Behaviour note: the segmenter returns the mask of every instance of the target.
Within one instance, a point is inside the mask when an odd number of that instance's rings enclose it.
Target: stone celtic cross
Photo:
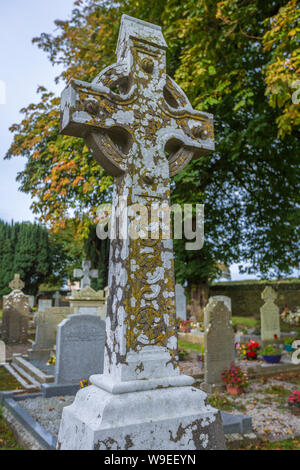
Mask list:
[[[61,107],[61,133],[84,138],[95,158],[106,171],[115,177],[113,204],[117,208],[121,199],[126,201],[128,207],[138,203],[150,208],[154,202],[170,205],[170,178],[183,169],[191,160],[214,150],[213,116],[193,109],[184,93],[166,73],[166,44],[160,27],[123,14],[116,53],[117,63],[106,68],[90,83],[72,79],[62,94]],[[111,242],[109,273],[109,295],[107,311],[107,335],[105,357],[104,375],[92,380],[106,390],[113,390],[116,384],[143,379],[156,379],[168,376],[167,384],[179,382],[175,309],[173,250],[172,240],[144,238],[121,238],[118,234]],[[116,219],[122,215],[116,210]],[[128,213],[129,224],[132,216]]]
[[[9,283],[9,287],[13,290],[22,290],[24,288],[25,284],[21,279],[19,274],[15,274],[14,277],[14,279]]]
[[[81,286],[80,284],[81,289],[83,289],[88,286],[89,288],[91,284],[91,278],[97,278],[98,276],[98,270],[92,270],[91,267],[91,262],[89,261],[83,261],[82,264],[82,269],[75,269],[73,273],[73,274],[75,278],[80,278],[81,280]]]

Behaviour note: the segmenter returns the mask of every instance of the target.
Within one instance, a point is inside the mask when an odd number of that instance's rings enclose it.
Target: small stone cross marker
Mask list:
[[[15,273],[14,278],[9,284],[9,287],[13,290],[22,290],[24,288],[25,284],[20,278],[20,275]]]
[[[89,261],[83,261],[82,264],[82,269],[75,269],[73,274],[75,278],[81,278],[81,289],[82,289],[86,287],[90,287],[91,283],[91,279],[89,278],[97,278],[98,276],[98,270],[91,270],[91,262]]]
[[[62,296],[61,295],[59,291],[56,291],[54,295],[53,294],[54,304],[55,307],[59,307],[60,305],[60,301]]]
[[[118,62],[106,68],[90,83],[72,79],[62,95],[61,104],[61,133],[84,138],[95,158],[106,171],[115,177],[113,204],[117,207],[124,198],[128,207],[135,204],[142,204],[150,211],[152,204],[158,203],[170,205],[170,178],[182,170],[191,160],[214,150],[213,116],[193,109],[186,95],[166,73],[166,54],[167,46],[160,27],[123,14],[116,53]],[[116,381],[124,381],[178,375],[175,298],[173,250],[172,240],[134,239],[124,239],[117,235],[116,239],[111,241],[109,272],[109,288],[107,334],[104,375],[109,375]],[[128,226],[134,218],[128,213]]]

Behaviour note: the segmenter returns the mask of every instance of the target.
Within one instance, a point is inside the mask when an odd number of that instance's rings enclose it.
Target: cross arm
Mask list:
[[[214,132],[213,115],[193,109],[188,99],[184,93],[174,80],[167,76],[166,79],[166,84],[164,92],[164,100],[162,103],[161,110],[166,122],[171,123],[171,127],[167,128],[166,137],[166,150],[170,156],[169,160],[170,176],[173,176],[178,173],[194,158],[198,158],[215,150],[214,141]]]
[[[62,93],[61,102],[61,115],[60,132],[65,135],[70,135],[78,137],[86,137],[89,133],[98,128],[103,129],[109,128],[114,125],[118,125],[117,118],[118,112],[122,113],[126,111],[126,107],[130,102],[130,97],[126,100],[122,100],[119,95],[115,94],[107,87],[97,84],[90,83],[72,79]]]

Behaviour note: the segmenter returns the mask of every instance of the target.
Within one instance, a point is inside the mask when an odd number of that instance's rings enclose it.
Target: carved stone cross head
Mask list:
[[[89,261],[83,261],[82,264],[82,269],[75,269],[73,274],[75,278],[81,278],[81,289],[82,289],[86,287],[90,287],[91,283],[91,279],[89,278],[98,278],[98,270],[91,270],[91,262]]]
[[[166,73],[166,52],[167,46],[160,27],[123,14],[116,53],[118,62],[106,68],[90,83],[72,79],[62,95],[61,133],[85,138],[87,145],[92,149],[94,156],[103,168],[116,177],[129,173],[133,179],[133,185],[139,185],[138,192],[159,196],[161,186],[165,187],[168,180],[186,166],[191,160],[214,150],[213,116],[193,109],[186,95]]]
[[[275,290],[270,286],[267,286],[263,291],[261,295],[262,299],[267,303],[267,302],[272,303],[276,300],[277,296],[277,294]]]
[[[14,277],[14,279],[9,283],[9,287],[13,290],[22,290],[24,288],[25,284],[21,279],[19,274],[15,274]]]

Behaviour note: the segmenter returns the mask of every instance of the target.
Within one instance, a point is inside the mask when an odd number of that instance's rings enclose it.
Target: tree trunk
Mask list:
[[[209,287],[208,282],[201,282],[203,283],[197,285],[193,285],[191,288],[191,316],[195,318],[198,322],[199,321],[203,320],[204,313],[204,309],[208,302],[209,296]]]

